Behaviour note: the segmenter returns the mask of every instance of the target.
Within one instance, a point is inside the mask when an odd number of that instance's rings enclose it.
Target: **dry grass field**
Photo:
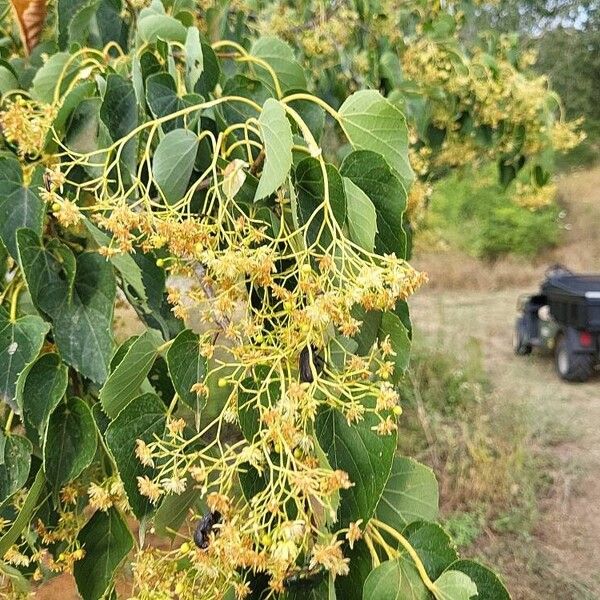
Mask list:
[[[488,530],[477,539],[471,550],[475,554],[483,554],[501,569],[515,600],[588,600],[600,598],[600,376],[583,385],[565,384],[554,373],[552,357],[535,353],[528,357],[517,357],[512,353],[511,338],[517,297],[522,293],[535,290],[548,266],[560,262],[577,271],[600,271],[600,168],[565,175],[560,182],[560,203],[566,212],[564,236],[561,245],[532,263],[511,258],[485,263],[458,252],[433,253],[416,257],[413,263],[430,274],[430,283],[411,303],[413,320],[417,333],[435,347],[441,347],[459,356],[467,351],[471,340],[481,348],[485,372],[490,379],[492,400],[496,404],[508,403],[530,417],[530,435],[523,443],[534,446],[531,451],[545,454],[547,486],[537,505],[539,514],[531,530],[522,536],[504,535]]]

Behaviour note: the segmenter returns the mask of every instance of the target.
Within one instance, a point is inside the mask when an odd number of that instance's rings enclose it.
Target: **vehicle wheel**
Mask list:
[[[522,319],[518,319],[515,325],[515,328],[513,334],[513,347],[515,354],[520,355],[529,355],[532,351],[532,346],[526,342],[526,336],[525,327]]]
[[[592,354],[574,352],[570,346],[567,339],[563,334],[558,337],[555,349],[555,365],[557,373],[563,380],[571,382],[585,382],[590,378],[593,372],[594,359]]]

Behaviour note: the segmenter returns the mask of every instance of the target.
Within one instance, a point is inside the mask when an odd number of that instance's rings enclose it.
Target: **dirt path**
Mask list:
[[[459,356],[469,339],[475,339],[482,348],[486,369],[493,385],[495,397],[501,402],[504,397],[514,402],[524,404],[541,430],[552,421],[569,432],[567,442],[562,441],[550,449],[558,469],[549,475],[553,480],[550,496],[542,501],[542,516],[534,531],[535,539],[531,541],[544,555],[545,568],[562,579],[572,579],[581,584],[581,598],[600,598],[600,376],[585,385],[572,385],[561,382],[554,373],[552,357],[537,354],[527,357],[517,357],[512,353],[511,338],[515,301],[523,289],[512,289],[494,293],[471,292],[422,293],[412,303],[413,320],[421,334],[445,348],[455,348]],[[546,596],[527,590],[522,597],[546,600]],[[518,600],[517,590],[512,590]]]
[[[557,440],[546,439],[556,470],[548,474],[552,481],[550,495],[541,501],[541,516],[531,541],[531,552],[541,552],[545,569],[556,579],[564,581],[569,590],[556,599],[600,599],[600,376],[583,385],[566,384],[560,381],[554,372],[552,357],[537,354],[527,357],[517,357],[512,353],[511,340],[516,300],[520,293],[535,290],[548,264],[560,262],[580,271],[600,271],[600,168],[567,176],[560,183],[561,202],[565,208],[565,233],[562,245],[533,264],[514,259],[506,259],[491,265],[455,253],[421,256],[415,265],[430,273],[431,285],[411,301],[413,322],[419,333],[446,349],[450,348],[460,355],[470,337],[479,342],[497,402],[506,398],[525,406],[533,416],[534,426],[542,432],[550,426],[564,430]],[[544,592],[538,593],[515,579],[512,591],[515,599],[546,600],[550,597]],[[537,573],[538,581],[545,573]]]

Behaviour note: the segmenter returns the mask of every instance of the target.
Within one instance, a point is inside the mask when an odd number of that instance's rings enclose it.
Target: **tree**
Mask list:
[[[438,489],[431,470],[394,452],[401,408],[396,386],[409,362],[411,328],[406,300],[425,279],[405,261],[408,244],[403,219],[410,182],[408,127],[400,107],[374,90],[357,90],[335,106],[308,92],[306,74],[290,46],[273,36],[208,42],[195,24],[196,6],[190,2],[123,6],[108,0],[74,3],[58,1],[55,6],[13,4],[17,22],[5,23],[1,69],[0,239],[1,243],[0,374],[3,426],[0,442],[0,497],[5,525],[0,537],[1,574],[7,594],[61,572],[72,572],[84,600],[112,597],[122,564],[131,562],[133,595],[187,598],[246,597],[380,598],[400,593],[443,600],[509,596],[497,576],[476,562],[460,560],[448,535],[437,524]],[[113,329],[117,301],[135,312],[140,332],[115,345]],[[326,162],[325,121],[347,147],[342,163]],[[147,544],[147,532],[172,540],[171,546]],[[211,14],[198,22],[212,30]]]
[[[553,200],[553,190],[543,188],[550,181],[554,153],[569,150],[582,139],[574,124],[561,120],[560,102],[548,88],[548,80],[532,71],[533,53],[522,49],[516,34],[499,35],[487,28],[476,37],[467,33],[484,8],[477,3],[466,1],[443,3],[422,1],[336,2],[328,5],[308,0],[298,3],[279,1],[266,2],[246,20],[249,9],[227,2],[205,13],[211,35],[232,37],[242,44],[255,31],[277,33],[294,46],[311,75],[314,88],[333,105],[341,103],[352,91],[364,86],[379,89],[406,114],[410,132],[410,161],[417,176],[417,184],[412,188],[409,207],[422,206],[426,198],[428,185],[454,168],[489,161],[497,162],[500,181],[505,187],[519,175],[519,200],[531,208]]]

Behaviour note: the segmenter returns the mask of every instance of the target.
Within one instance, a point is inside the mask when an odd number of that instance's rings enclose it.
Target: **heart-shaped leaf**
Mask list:
[[[14,410],[18,410],[16,399],[16,386],[18,377],[22,370],[38,355],[49,327],[40,317],[33,315],[26,315],[13,321],[5,310],[0,306],[0,399],[9,403]]]
[[[99,398],[105,413],[112,419],[116,418],[120,411],[139,393],[139,389],[149,372],[158,354],[158,347],[164,342],[159,333],[153,330],[147,330],[133,341],[118,364],[110,374],[100,392]]]
[[[264,144],[265,158],[264,166],[254,198],[255,201],[268,196],[274,192],[284,183],[292,165],[292,151],[293,141],[291,128],[282,104],[275,99],[269,98],[264,104],[259,120],[259,127]]]
[[[176,129],[166,134],[160,142],[153,156],[152,169],[154,178],[168,204],[174,204],[183,197],[187,189],[193,169],[199,143],[198,138],[192,131],[185,129]]]
[[[16,396],[18,405],[23,415],[28,437],[36,443],[43,440],[49,417],[62,398],[67,388],[68,380],[67,368],[62,361],[59,355],[52,353],[47,353],[42,355],[23,370],[17,382]]]
[[[408,130],[405,118],[402,112],[375,90],[363,90],[356,92],[346,99],[339,110],[340,124],[353,147],[357,150],[371,150],[383,156],[389,165],[400,177],[405,185],[410,184],[414,177],[408,158]]]
[[[39,196],[37,186],[42,185],[41,174],[36,173],[30,186],[24,184],[21,165],[14,155],[6,153],[0,153],[0,238],[14,259],[18,258],[16,239],[16,231],[20,228],[28,228],[41,235],[44,211],[44,205]]]
[[[152,476],[153,472],[151,468],[142,465],[135,453],[136,440],[140,439],[147,443],[154,441],[154,436],[163,437],[166,425],[166,408],[163,402],[155,394],[145,394],[134,399],[120,412],[116,418],[108,427],[105,433],[106,443],[115,460],[131,507],[135,515],[140,519],[153,510],[153,506],[147,497],[141,495],[138,488],[137,477]]]
[[[205,357],[200,354],[200,336],[187,328],[177,335],[167,353],[166,360],[173,385],[181,400],[196,412],[197,417],[206,404],[207,398],[198,394],[191,389],[194,384],[203,382],[207,372],[207,362]]]
[[[389,254],[394,253],[400,258],[405,258],[407,250],[406,235],[403,228],[403,214],[406,208],[406,189],[390,168],[381,154],[366,150],[351,152],[344,160],[340,169],[340,173],[351,181],[366,194],[375,207],[377,215],[377,229],[375,249],[378,254]]]
[[[371,429],[380,421],[373,413],[367,413],[362,421],[350,426],[342,413],[335,409],[325,408],[316,413],[315,432],[320,445],[325,452],[332,468],[344,470],[355,486],[341,491],[340,516],[341,527],[347,526],[349,522],[361,519],[366,523],[371,519],[379,502],[391,470],[396,442],[396,435],[379,435]]]
[[[36,307],[52,319],[55,341],[64,360],[85,376],[96,382],[102,382],[106,379],[113,345],[112,334],[112,321],[116,289],[114,273],[111,265],[100,255],[93,253],[83,253],[75,258],[69,248],[58,243],[50,244],[46,249],[35,232],[22,228],[17,233],[20,260],[31,297]]]
[[[77,539],[85,551],[84,557],[75,563],[73,573],[79,593],[84,600],[101,600],[111,585],[119,567],[133,547],[133,538],[123,518],[115,508],[110,508],[107,512],[97,511],[80,531]]]
[[[384,562],[370,573],[365,582],[362,596],[363,600],[427,600],[431,597],[413,564],[409,561],[400,559]]]
[[[73,397],[58,405],[50,417],[44,441],[43,456],[45,474],[57,493],[64,484],[70,482],[80,475],[85,468],[90,465],[95,455],[97,444],[96,429],[95,424],[91,411],[83,400]]]
[[[30,471],[31,463],[32,444],[28,439],[22,436],[13,434],[6,435],[0,432],[1,447],[3,451],[1,455],[2,460],[0,463],[0,502],[4,502],[8,498],[18,491],[25,485]]]
[[[394,457],[390,475],[387,481],[376,510],[377,518],[400,532],[408,524],[414,521],[421,520],[426,521],[435,520],[438,513],[438,486],[433,470],[409,458],[396,456]]]

